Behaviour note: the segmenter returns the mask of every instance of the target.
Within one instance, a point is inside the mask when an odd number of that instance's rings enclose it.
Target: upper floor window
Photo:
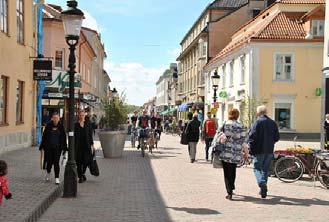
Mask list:
[[[17,42],[23,44],[24,44],[24,0],[16,0],[16,8],[17,26]]]
[[[16,93],[16,123],[23,123],[24,119],[23,118],[23,108],[24,108],[23,104],[24,98],[24,83],[23,81],[19,81],[17,82]]]
[[[233,59],[230,63],[230,80],[229,78],[230,87],[233,86],[234,80],[234,74],[233,76],[234,70],[234,61]]]
[[[276,54],[275,57],[275,73],[274,80],[285,81],[293,80],[293,72],[292,74],[293,66],[293,55],[291,54]]]
[[[222,81],[222,88],[224,89],[225,88],[226,76],[226,67],[225,63],[222,67],[222,79],[221,77]]]
[[[314,37],[323,37],[324,35],[324,20],[312,20],[312,33]]]
[[[245,55],[244,55],[240,57],[241,72],[240,80],[241,84],[245,83]]]
[[[7,119],[8,101],[8,92],[9,78],[5,76],[1,76],[0,81],[0,125],[7,124]]]
[[[0,31],[6,33],[8,33],[8,0],[0,0]]]
[[[64,49],[59,49],[61,50],[56,50],[55,55],[55,68],[64,69]]]

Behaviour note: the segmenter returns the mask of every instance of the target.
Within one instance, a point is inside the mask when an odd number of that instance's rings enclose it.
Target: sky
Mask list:
[[[207,5],[212,1],[210,0],[78,0],[78,7],[84,11],[85,15],[84,26],[97,30],[101,33],[101,37],[104,44],[108,57],[105,62],[104,68],[112,79],[111,88],[115,87],[120,92],[125,92],[128,104],[141,105],[156,95],[156,82],[166,69],[169,68],[170,63],[175,62],[180,52],[180,42]],[[60,5],[65,9],[66,5],[66,0],[45,0],[45,2]]]

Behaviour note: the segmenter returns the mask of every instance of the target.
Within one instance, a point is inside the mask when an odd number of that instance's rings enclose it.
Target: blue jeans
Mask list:
[[[258,155],[254,155],[254,172],[257,182],[259,186],[266,185],[268,180],[269,170],[270,165],[273,158],[273,154],[256,154]]]

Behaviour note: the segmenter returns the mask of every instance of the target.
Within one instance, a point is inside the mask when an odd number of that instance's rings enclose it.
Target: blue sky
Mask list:
[[[109,74],[112,80],[111,86],[117,88],[120,92],[125,91],[129,104],[141,105],[150,98],[155,95],[155,83],[171,62],[175,62],[175,60],[180,51],[180,46],[179,44],[186,33],[207,5],[212,0],[92,0],[78,0],[79,7],[86,13],[85,26],[99,30],[106,48],[108,57],[105,63],[105,68]],[[66,1],[62,0],[46,0],[46,3],[51,3],[60,5],[66,7]]]

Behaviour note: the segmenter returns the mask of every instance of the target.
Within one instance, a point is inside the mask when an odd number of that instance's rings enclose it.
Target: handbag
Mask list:
[[[95,153],[94,153],[92,162],[91,162],[89,166],[90,174],[97,177],[98,175],[99,177],[100,172],[99,174],[99,169],[96,159]]]
[[[213,148],[212,153],[213,157],[212,159],[212,163],[214,168],[223,168],[222,160],[220,158],[220,153],[224,151],[225,149],[225,144],[223,143],[217,143]],[[222,128],[221,131],[223,134],[225,131],[224,126],[225,128],[225,123],[224,123]]]
[[[183,133],[182,131],[180,143],[183,145],[188,145],[187,133],[184,131]]]
[[[223,168],[223,165],[222,161],[219,156],[221,154],[219,153],[214,153],[213,156],[212,165],[213,163],[213,168]]]

